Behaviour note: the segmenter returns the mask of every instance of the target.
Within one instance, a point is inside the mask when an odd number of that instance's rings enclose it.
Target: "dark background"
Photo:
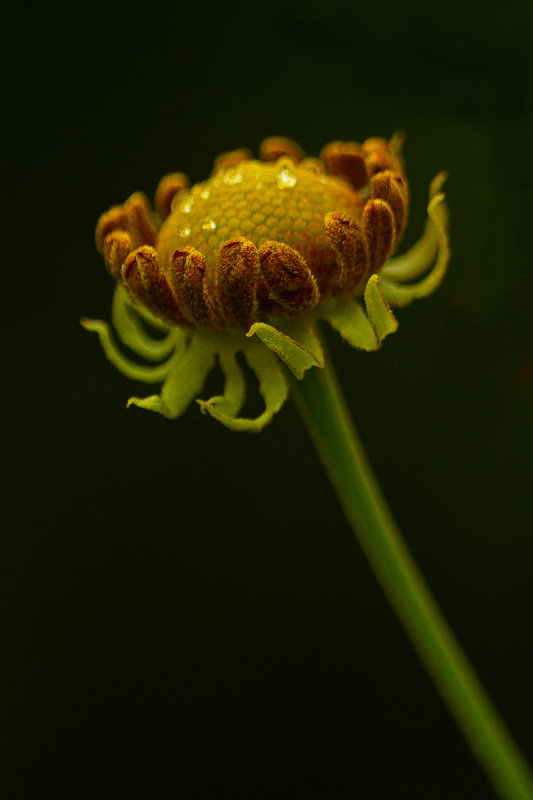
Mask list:
[[[404,534],[441,605],[522,747],[533,759],[531,503],[533,366],[531,238],[531,29],[526,3],[330,2],[275,2],[258,6],[186,4],[24,5],[4,18],[4,182],[9,217],[4,232],[3,452],[6,465],[2,569],[3,735],[2,797],[11,799],[116,797],[183,798],[492,798],[492,790],[463,743],[370,572],[293,408],[287,405],[260,436],[232,433],[200,414],[195,405],[176,423],[125,405],[127,398],[146,389],[123,378],[106,360],[95,337],[80,329],[79,316],[109,318],[112,283],[92,242],[99,213],[139,188],[151,196],[162,173],[182,169],[195,181],[205,178],[217,153],[240,146],[255,148],[266,135],[287,134],[315,155],[327,141],[406,132],[405,155],[413,195],[407,246],[423,229],[428,182],[438,170],[447,169],[453,256],[445,283],[434,296],[399,312],[400,329],[377,354],[360,354],[328,334],[331,351],[364,442]]]

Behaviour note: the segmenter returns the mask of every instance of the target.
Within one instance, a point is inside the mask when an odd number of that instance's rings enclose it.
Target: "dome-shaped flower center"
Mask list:
[[[250,240],[258,247],[270,240],[287,243],[303,256],[320,285],[327,281],[328,274],[335,262],[335,255],[324,226],[325,214],[334,211],[343,211],[358,217],[364,202],[360,195],[343,180],[322,173],[311,163],[299,165],[286,156],[277,161],[268,163],[251,160],[216,172],[208,180],[178,194],[174,200],[172,212],[162,225],[158,238],[157,247],[164,270],[169,265],[174,251],[185,246],[191,246],[205,255],[207,269],[215,265],[220,247],[229,239],[240,235]]]

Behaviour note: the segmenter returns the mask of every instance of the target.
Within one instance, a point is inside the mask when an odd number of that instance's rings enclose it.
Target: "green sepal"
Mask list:
[[[160,395],[152,395],[145,398],[140,398],[132,396],[128,400],[125,407],[135,406],[140,408],[158,413],[169,419],[173,419],[178,415],[174,415],[167,405],[163,402]]]
[[[323,366],[323,355],[322,348],[314,332],[310,329],[307,334],[307,340],[316,351],[314,352],[287,334],[268,324],[259,322],[252,325],[246,335],[248,337],[256,336],[287,365],[297,378],[301,379],[308,368],[315,366]]]
[[[384,298],[392,305],[396,307],[406,306],[414,300],[424,297],[432,293],[440,284],[445,274],[450,255],[448,236],[447,232],[448,218],[447,208],[444,202],[445,196],[439,190],[445,178],[445,173],[440,173],[433,181],[430,188],[430,201],[428,205],[428,212],[429,220],[422,240],[424,247],[415,254],[419,261],[417,266],[413,258],[403,270],[398,268],[398,263],[391,265],[397,269],[383,268],[381,272],[382,276],[381,289]],[[417,276],[429,267],[436,255],[436,260],[429,273],[419,282],[411,284],[400,284],[394,278],[404,279]],[[411,256],[412,250],[405,257]]]
[[[223,395],[211,397],[208,401],[197,399],[202,411],[211,413],[209,409],[215,409],[218,414],[225,417],[234,418],[239,412],[244,402],[246,395],[246,382],[242,371],[235,357],[235,349],[226,348],[219,351],[218,356],[220,365],[224,373],[225,379],[224,391]]]
[[[383,296],[380,290],[380,279],[377,274],[373,274],[369,279],[365,288],[364,297],[367,314],[370,321],[375,331],[379,343],[388,335],[396,331],[398,327],[398,323],[392,311]]]
[[[279,362],[270,351],[263,347],[248,346],[244,350],[245,357],[249,365],[256,375],[259,382],[259,390],[265,402],[265,411],[256,418],[246,418],[224,413],[220,409],[220,405],[215,402],[217,398],[213,398],[209,401],[198,400],[202,411],[208,413],[231,430],[250,432],[259,432],[271,421],[273,417],[281,408],[288,396],[288,386],[286,377]]]
[[[316,330],[317,320],[314,315],[310,315],[302,319],[292,320],[286,323],[284,327],[285,332],[295,341],[308,351],[312,356],[315,362],[311,366],[317,366],[322,369],[325,364],[323,345]]]
[[[172,364],[162,388],[160,395],[153,395],[145,398],[131,397],[128,401],[127,406],[133,405],[159,413],[170,419],[175,419],[183,413],[202,388],[206,377],[214,362],[214,351],[212,341],[196,332],[191,339],[186,349],[175,354],[172,358]]]
[[[121,352],[113,338],[108,324],[100,320],[92,320],[83,318],[79,321],[85,329],[97,333],[104,352],[111,363],[126,377],[145,383],[161,383],[167,376],[172,366],[174,355],[162,364],[155,366],[139,365],[129,359]]]
[[[149,335],[141,321],[141,317],[137,310],[137,307],[132,304],[125,289],[118,284],[114,293],[112,307],[112,322],[118,336],[122,343],[129,347],[140,356],[148,360],[159,361],[168,356],[175,347],[179,337],[187,337],[187,330],[180,328],[167,329],[167,334],[164,338],[156,339]]]
[[[320,309],[320,317],[326,320],[349,344],[358,349],[372,351],[379,349],[380,343],[373,326],[359,302],[351,299],[343,299],[341,300],[331,300]]]
[[[139,316],[152,327],[163,332],[163,333],[168,331],[169,326],[159,318],[155,316],[145,307],[141,303],[134,300],[124,288],[123,290],[128,302]]]

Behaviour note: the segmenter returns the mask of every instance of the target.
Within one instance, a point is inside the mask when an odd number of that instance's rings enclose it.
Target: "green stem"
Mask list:
[[[418,653],[474,753],[501,796],[510,800],[533,800],[533,779],[525,761],[435,602],[404,542],[381,493],[351,419],[335,375],[327,359],[325,369],[313,368],[308,370],[302,380],[291,379],[293,399],[323,462],[349,521],[378,579]]]

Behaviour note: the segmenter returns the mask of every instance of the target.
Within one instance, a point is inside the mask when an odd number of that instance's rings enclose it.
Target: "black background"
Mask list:
[[[531,238],[531,29],[526,3],[445,3],[274,2],[258,6],[188,4],[24,5],[4,17],[4,193],[9,212],[3,232],[4,399],[3,602],[3,798],[183,797],[188,798],[491,798],[492,790],[463,743],[370,572],[293,408],[288,405],[259,436],[231,433],[201,414],[195,405],[176,423],[125,405],[126,398],[145,389],[126,380],[105,360],[95,337],[80,329],[79,316],[108,318],[113,285],[93,244],[94,223],[101,212],[139,188],[151,196],[162,173],[182,169],[195,181],[205,178],[217,153],[279,134],[292,137],[313,155],[330,139],[359,139],[403,130],[412,204],[406,246],[423,230],[428,182],[438,170],[447,169],[453,255],[446,283],[434,296],[399,312],[400,329],[377,354],[360,354],[328,334],[331,352],[371,460],[414,555],[503,715],[529,756],[533,756],[531,516],[533,360]]]

